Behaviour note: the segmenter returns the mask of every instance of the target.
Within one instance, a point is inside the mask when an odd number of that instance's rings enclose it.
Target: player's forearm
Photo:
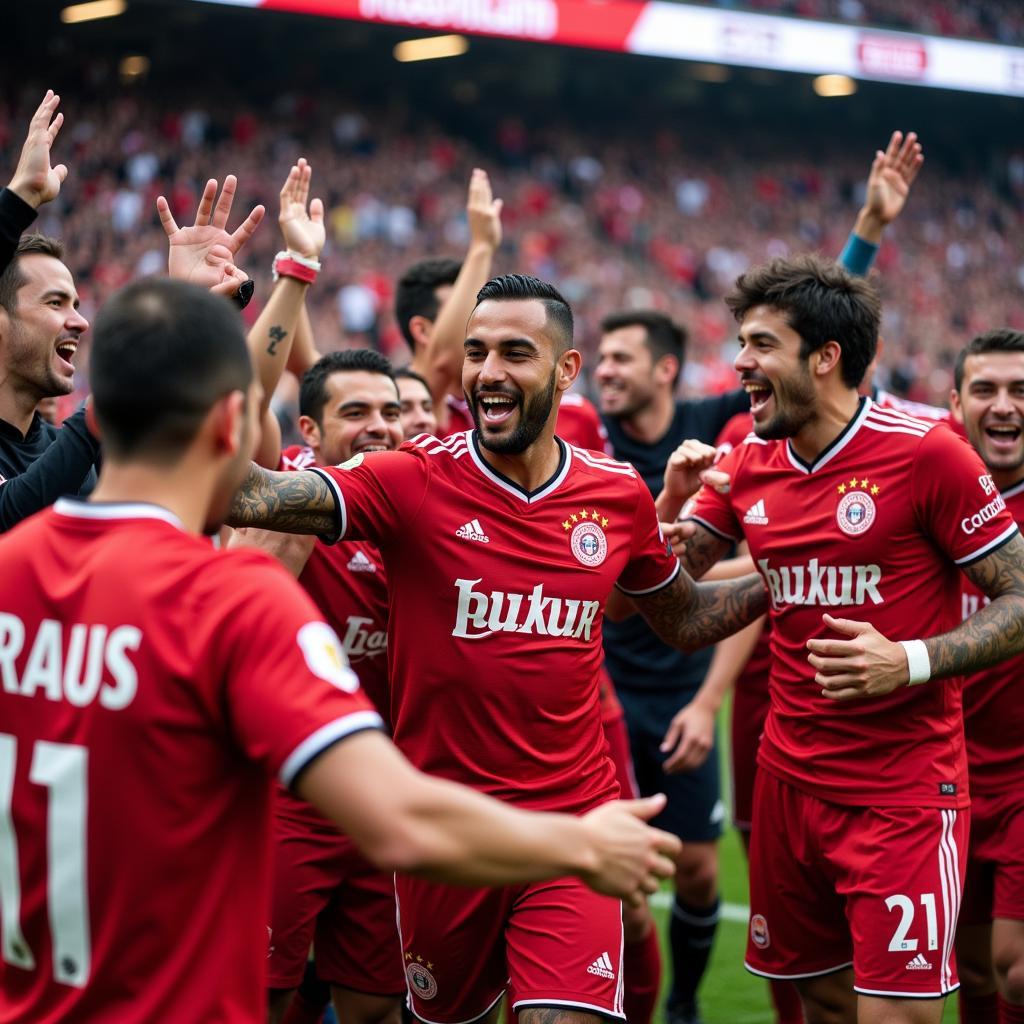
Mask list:
[[[316,347],[310,317],[304,302],[300,310],[290,351],[287,359],[286,368],[301,380],[302,376],[321,358],[321,354]]]
[[[226,524],[235,527],[256,527],[288,533],[331,535],[337,530],[335,496],[324,478],[314,472],[273,472],[252,463],[247,475],[233,499]]]
[[[719,561],[729,548],[729,542],[718,536],[698,523],[695,523],[695,532],[685,540],[683,553],[679,557],[680,565],[695,579],[700,579]]]
[[[923,640],[929,656],[932,679],[973,673],[995,664],[1024,651],[1024,594],[1006,594],[997,597],[951,631]]]
[[[267,409],[288,360],[289,353],[296,327],[309,285],[294,278],[281,276],[276,283],[268,301],[248,335],[248,344],[251,357],[263,390],[263,396],[260,410],[261,414]]]

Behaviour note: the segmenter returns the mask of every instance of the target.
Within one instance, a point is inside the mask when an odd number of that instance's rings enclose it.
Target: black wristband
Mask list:
[[[244,309],[249,303],[254,295],[255,287],[255,282],[251,279],[247,279],[242,282],[237,291],[232,298],[240,310]]]

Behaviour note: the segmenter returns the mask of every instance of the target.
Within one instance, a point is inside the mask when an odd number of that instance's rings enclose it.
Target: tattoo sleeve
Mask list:
[[[681,572],[672,583],[654,594],[633,598],[637,607],[663,642],[688,652],[711,644],[734,633],[764,613],[768,606],[767,590],[760,574],[752,574],[731,580],[711,583],[697,583],[685,572]]]
[[[730,546],[729,542],[695,521],[690,520],[696,531],[685,542],[685,552],[680,558],[681,566],[695,579],[699,579],[716,563],[726,554]]]
[[[992,554],[965,568],[964,572],[992,601],[948,633],[924,639],[931,665],[931,675],[938,678],[975,672],[1024,651],[1024,539],[1018,534]]]
[[[228,518],[228,525],[238,527],[254,526],[281,532],[335,536],[338,531],[337,510],[335,496],[324,478],[314,472],[272,472],[252,463],[245,479],[233,499]]]

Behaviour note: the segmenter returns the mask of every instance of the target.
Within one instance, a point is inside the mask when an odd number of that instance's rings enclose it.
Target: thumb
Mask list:
[[[500,217],[503,207],[503,199],[496,199],[493,203],[493,212],[496,217]]]
[[[324,207],[321,198],[315,198],[311,201],[309,211],[311,220],[318,223],[323,221],[324,215]]]
[[[60,183],[63,183],[66,179],[68,175],[68,167],[64,164],[58,164],[53,169]]]
[[[831,628],[839,632],[852,636],[859,636],[869,631],[873,628],[870,623],[837,618],[825,613],[822,620]]]
[[[624,809],[638,818],[648,822],[665,808],[667,801],[666,795],[660,793],[646,798],[621,802]]]
[[[679,738],[681,730],[681,726],[673,719],[668,728],[660,745],[659,750],[664,753],[670,751],[676,744]]]

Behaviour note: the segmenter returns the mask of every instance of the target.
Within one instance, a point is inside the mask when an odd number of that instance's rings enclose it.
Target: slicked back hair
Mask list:
[[[328,400],[327,381],[330,376],[339,372],[365,372],[383,375],[394,382],[395,376],[392,366],[387,358],[373,349],[362,348],[331,352],[321,358],[304,375],[300,383],[299,404],[300,415],[311,417],[322,429],[323,425],[323,411]]]
[[[479,291],[476,298],[477,307],[485,301],[503,301],[536,300],[543,304],[546,312],[546,326],[556,344],[555,358],[573,346],[574,322],[571,308],[568,302],[554,286],[531,276],[516,274],[508,274],[491,279]]]
[[[17,299],[17,292],[27,282],[20,269],[19,262],[20,257],[30,255],[44,255],[63,261],[64,257],[64,248],[62,242],[57,239],[39,234],[28,234],[20,238],[13,257],[0,276],[0,307],[4,308],[10,316],[16,315]]]
[[[847,387],[858,388],[876,353],[882,306],[876,290],[868,280],[851,274],[833,260],[814,254],[801,255],[776,259],[750,269],[740,276],[725,301],[739,323],[753,307],[764,305],[783,313],[789,325],[801,338],[800,357],[804,360],[832,339],[839,344],[842,352],[841,378]]]
[[[685,358],[685,352],[688,336],[685,328],[660,311],[654,310],[638,309],[620,311],[607,315],[601,322],[600,327],[602,334],[635,326],[642,327],[645,332],[644,343],[651,355],[652,363],[656,363],[665,356],[673,356],[678,360],[679,368],[673,380],[673,387],[678,380]]]
[[[254,377],[243,324],[236,308],[226,299],[195,285],[164,278],[149,278],[125,287],[104,305],[94,327],[90,359],[90,384],[105,451],[115,458],[172,463],[184,453],[215,403],[234,391],[246,391]]]
[[[1014,330],[1010,328],[996,328],[977,336],[958,353],[954,368],[955,390],[961,391],[964,379],[966,361],[969,356],[995,352],[1011,352],[1024,353],[1024,332]]]
[[[438,257],[421,260],[409,267],[398,281],[395,298],[395,315],[400,331],[411,349],[415,351],[415,342],[410,327],[410,322],[414,316],[421,316],[431,321],[435,320],[439,311],[439,302],[435,292],[440,286],[453,285],[461,269],[461,263],[454,259]]]

